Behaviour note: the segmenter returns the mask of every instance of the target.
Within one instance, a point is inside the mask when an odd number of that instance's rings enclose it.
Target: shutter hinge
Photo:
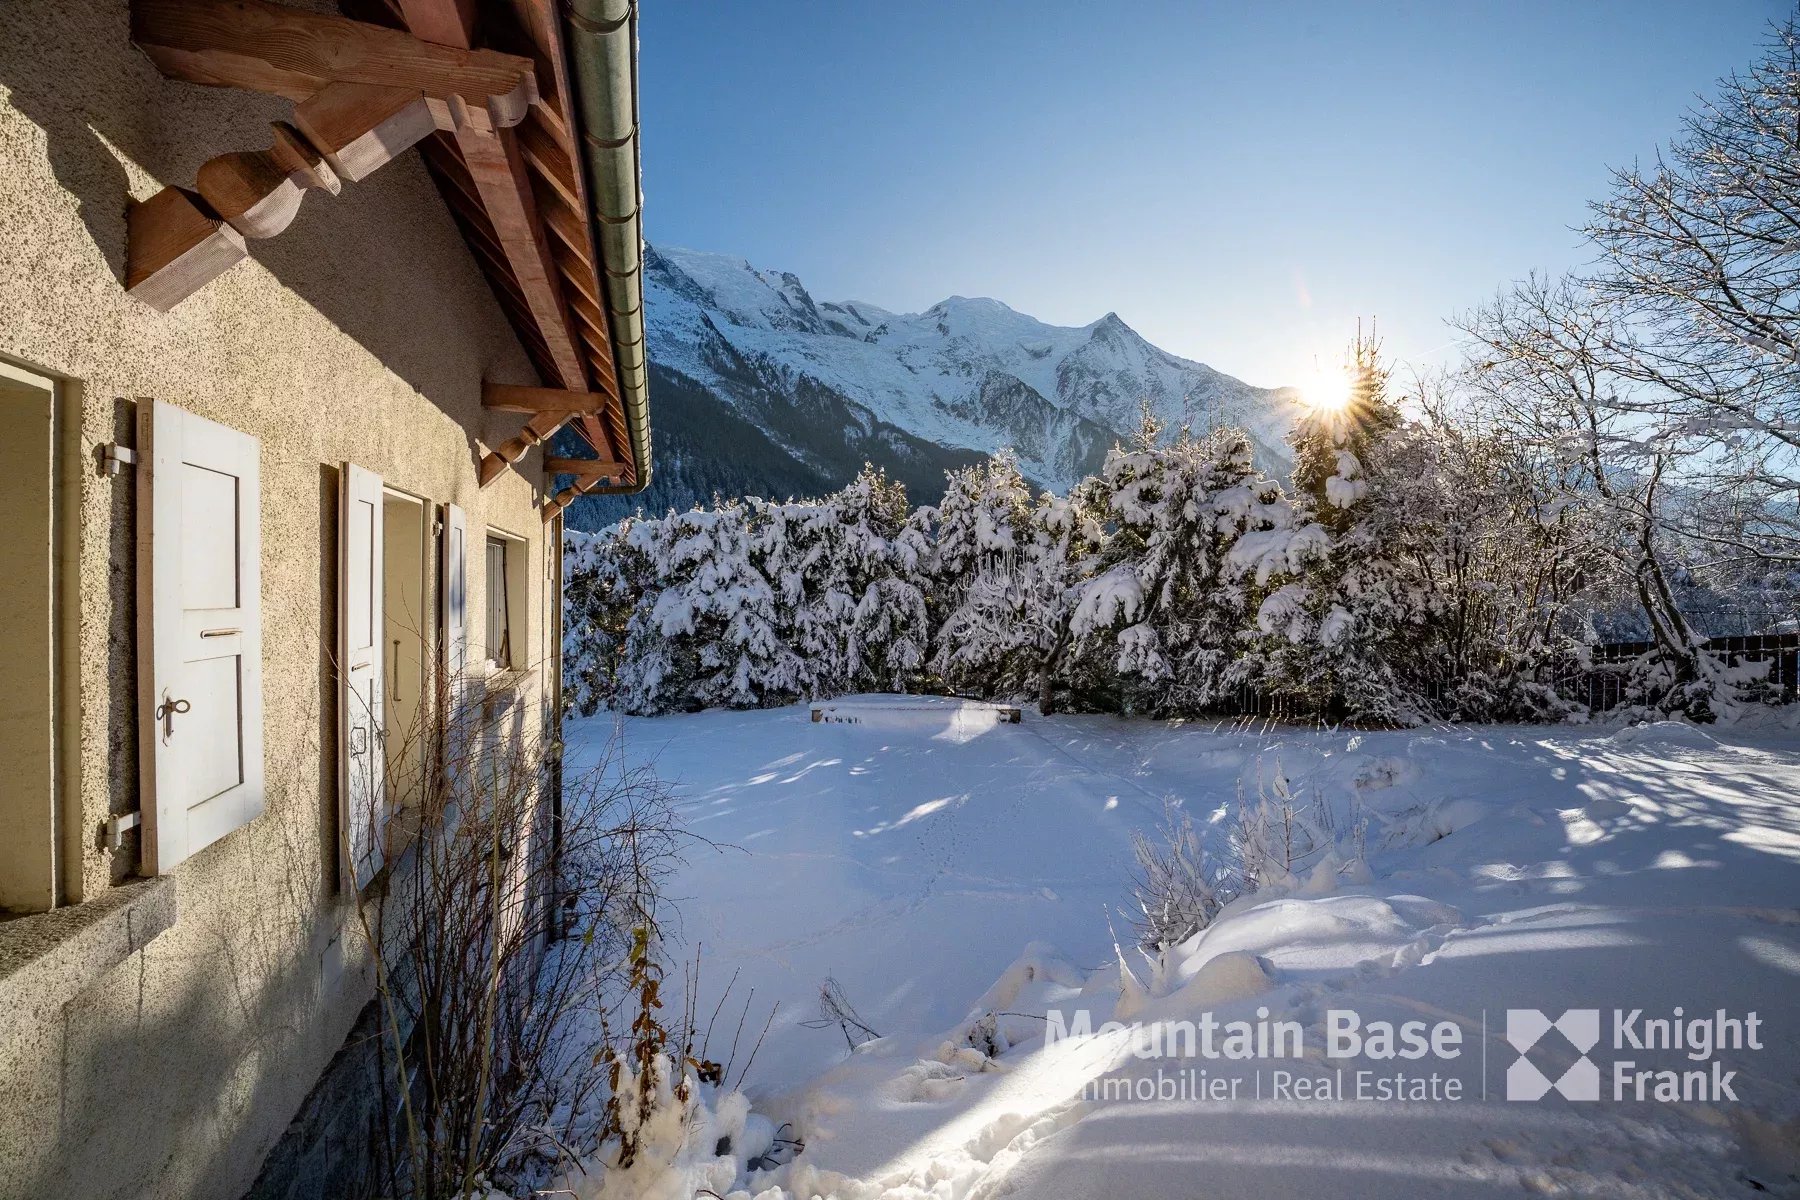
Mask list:
[[[109,442],[98,446],[100,472],[109,476],[117,476],[123,467],[136,465],[138,459],[134,450],[116,442]]]
[[[123,835],[128,831],[139,826],[141,822],[141,816],[139,810],[122,814],[116,814],[110,817],[107,824],[109,844],[115,853],[123,848]]]

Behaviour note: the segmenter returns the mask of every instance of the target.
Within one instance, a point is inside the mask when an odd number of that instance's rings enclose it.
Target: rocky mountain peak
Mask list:
[[[1017,450],[1022,470],[1036,483],[1058,491],[1097,468],[1107,449],[1135,428],[1146,399],[1169,430],[1237,425],[1248,431],[1268,467],[1283,470],[1292,400],[1286,391],[1258,388],[1153,346],[1111,311],[1085,327],[1051,326],[994,298],[951,295],[919,313],[897,313],[860,300],[817,300],[793,271],[760,269],[740,257],[669,247],[646,247],[645,308],[649,349],[657,380],[659,494],[685,501],[693,472],[711,472],[714,488],[779,491],[781,484],[733,474],[732,455],[786,463],[774,474],[787,481],[817,479],[821,491],[849,479],[865,458],[890,467],[924,501],[941,491],[943,470],[1006,446]],[[726,413],[743,426],[732,445],[710,445],[703,428],[724,428]],[[745,440],[767,438],[752,454]]]

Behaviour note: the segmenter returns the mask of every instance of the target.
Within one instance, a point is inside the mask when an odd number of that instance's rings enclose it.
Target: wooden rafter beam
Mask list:
[[[579,419],[575,431],[603,457],[623,458],[632,464],[626,481],[635,482],[635,472],[648,464],[638,464],[625,428],[610,322],[601,314],[605,306],[595,302],[605,294],[599,274],[601,255],[592,222],[587,176],[567,106],[540,106],[518,132],[535,175],[545,186],[540,189],[543,209],[555,235],[573,252],[557,258],[572,307],[579,316],[576,329],[586,344],[596,387],[613,395],[613,402],[603,410],[607,420],[586,414]],[[511,0],[512,7],[533,43],[542,50],[556,98],[571,101],[575,91],[567,72],[570,56],[565,52],[564,27],[554,0]]]
[[[598,307],[589,299],[578,291],[571,288],[570,303],[577,316],[597,340],[608,337],[606,319]]]
[[[461,130],[457,136],[459,149],[533,320],[541,334],[564,387],[581,388],[588,379],[561,286],[562,277],[555,263],[517,141],[510,130],[491,138]]]
[[[609,397],[607,405],[597,414],[584,414],[576,418],[576,431],[603,456],[595,459],[575,458],[546,458],[545,469],[552,474],[568,474],[574,477],[572,483],[554,492],[542,505],[542,517],[547,523],[578,497],[599,488],[636,482],[635,469],[629,461],[614,461],[621,456],[607,448],[620,448],[627,445],[621,410],[617,401]]]
[[[578,414],[599,411],[613,399],[607,393],[577,391],[484,382],[482,404],[488,410],[531,414],[550,413]]]
[[[170,310],[187,297],[248,255],[244,237],[206,204],[198,194],[168,186],[142,203],[133,204],[128,211],[128,255],[126,284],[128,292],[162,313]]]
[[[571,474],[583,479],[611,478],[620,479],[630,472],[626,463],[594,459],[566,458],[547,458],[544,465],[547,472],[554,474]]]
[[[454,142],[445,135],[438,135],[427,139],[420,147],[422,154],[447,187],[452,189],[474,209],[479,210],[481,203],[480,196]],[[484,227],[488,226],[486,214],[482,210],[480,219]]]
[[[589,421],[595,412],[611,412],[617,408],[617,398],[605,393],[564,391],[557,389],[483,382],[483,406],[491,411],[520,412],[533,414],[520,433],[484,456],[477,474],[482,487],[499,477],[507,465],[518,462],[532,446],[540,445],[570,420]],[[580,485],[592,486],[600,480],[629,478],[632,469],[628,463],[603,459],[558,458],[545,459],[545,468],[552,473],[574,474]]]
[[[610,331],[597,265],[599,261],[575,136],[564,113],[571,95],[559,17],[553,0],[498,0],[482,13],[484,36],[536,60],[545,95],[503,141],[518,157],[507,165],[514,178],[510,186],[497,170],[488,181],[480,178],[484,155],[464,153],[459,138],[434,138],[430,160],[484,267],[546,381],[567,383],[564,389],[484,385],[484,405],[495,411],[523,412],[530,417],[522,431],[483,457],[479,474],[484,485],[570,422],[582,441],[597,449],[595,459],[553,460],[556,467],[568,466],[575,482],[546,504],[546,520],[581,492],[634,479]],[[463,49],[473,45],[474,27],[461,18],[466,0],[339,0],[349,8],[381,3],[387,12],[373,19],[401,23],[415,35]],[[530,239],[508,240],[504,212],[492,190],[497,186],[525,198]],[[558,326],[544,323],[546,311],[560,315],[579,376],[549,351]]]
[[[475,22],[475,0],[396,0],[400,16],[414,35],[425,41],[450,46],[471,47]]]
[[[553,195],[539,206],[545,217],[547,225],[573,254],[577,256],[585,270],[592,274],[591,248],[581,219],[563,202]]]
[[[601,302],[593,289],[592,270],[590,265],[564,244],[558,243],[552,247],[558,266],[571,290],[572,296],[578,296],[597,309]]]
[[[531,323],[535,326],[560,384],[569,389],[583,389],[588,379],[580,344],[563,293],[563,276],[557,265],[529,175],[523,138],[526,131],[560,127],[560,121],[547,104],[540,104],[524,119],[492,139],[458,130],[455,140],[469,181],[480,200]],[[473,54],[473,0],[397,0],[402,17],[414,36]]]
[[[535,70],[530,60],[493,51],[442,45],[403,32],[334,15],[292,8],[262,0],[132,0],[132,38],[167,77],[208,85],[236,87],[304,101],[334,83],[414,89],[443,105],[470,109],[464,121],[491,129],[519,124],[538,97]]]
[[[576,417],[576,431],[586,443],[594,448],[594,452],[615,457],[625,457],[628,445],[617,405],[609,405],[603,411]]]
[[[274,237],[290,224],[307,189],[338,191],[340,180],[359,181],[438,129],[491,143],[498,132],[521,121],[539,96],[532,61],[495,52],[447,49],[383,27],[254,0],[132,0],[132,37],[167,76],[184,81],[268,92],[296,99],[293,125],[277,123],[269,150],[223,154],[201,166],[194,191],[171,187],[132,209],[128,223],[127,291],[165,312],[246,256],[243,239]]]
[[[569,152],[560,142],[557,134],[550,122],[533,121],[522,124],[518,130],[522,152],[541,178],[551,187],[561,202],[574,209],[583,203],[577,183],[577,171]]]

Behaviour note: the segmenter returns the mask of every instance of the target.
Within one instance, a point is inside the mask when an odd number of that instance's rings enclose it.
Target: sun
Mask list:
[[[1324,369],[1316,371],[1300,386],[1300,399],[1308,410],[1321,414],[1338,414],[1345,411],[1352,399],[1352,387],[1349,375],[1341,369]]]

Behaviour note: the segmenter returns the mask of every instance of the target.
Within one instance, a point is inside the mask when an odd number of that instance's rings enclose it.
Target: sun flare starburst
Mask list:
[[[1323,369],[1317,371],[1300,386],[1301,402],[1311,411],[1322,414],[1337,414],[1345,411],[1352,397],[1352,384],[1348,373],[1340,369]]]

